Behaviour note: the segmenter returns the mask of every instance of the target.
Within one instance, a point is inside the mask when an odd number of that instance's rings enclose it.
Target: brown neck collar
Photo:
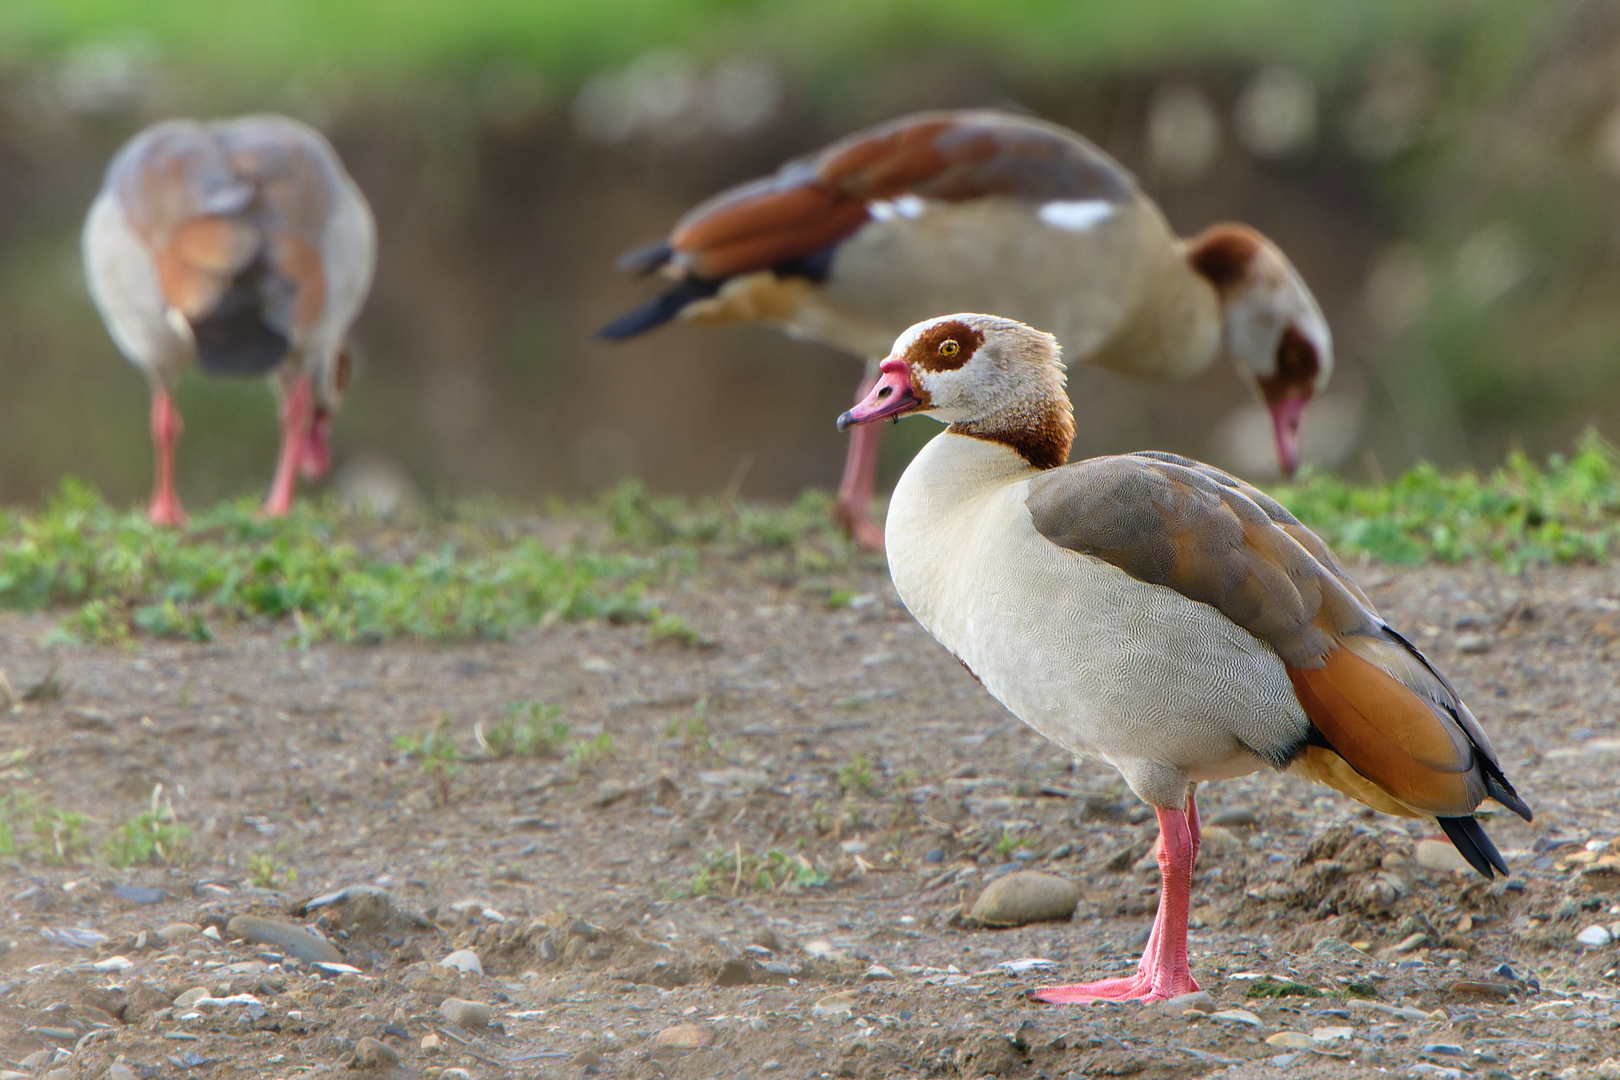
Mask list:
[[[1045,471],[1067,463],[1075,431],[1072,408],[1066,398],[1060,402],[1048,402],[1040,412],[993,417],[984,420],[956,422],[947,427],[946,432],[1007,445],[1036,469]]]

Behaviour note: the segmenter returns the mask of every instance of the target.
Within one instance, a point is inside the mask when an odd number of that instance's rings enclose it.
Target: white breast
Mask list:
[[[933,440],[912,463],[895,491],[885,528],[888,557],[896,590],[918,621],[970,668],[990,692],[1033,728],[1073,753],[1098,755],[1117,767],[1140,796],[1158,806],[1180,805],[1188,782],[1249,773],[1264,764],[1249,748],[1267,750],[1302,739],[1309,726],[1276,653],[1215,610],[1167,588],[1143,583],[1106,562],[1057,547],[1036,532],[1025,504],[1031,470],[1011,449],[981,440],[946,433]]]

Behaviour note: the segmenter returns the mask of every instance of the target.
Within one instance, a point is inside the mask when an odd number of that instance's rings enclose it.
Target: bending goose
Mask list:
[[[1286,472],[1298,463],[1298,425],[1307,402],[1328,382],[1334,357],[1328,328],[1309,289],[1279,248],[1242,225],[1217,225],[1189,240],[1178,239],[1128,171],[1088,141],[1057,125],[994,110],[920,113],[856,133],[769,176],[721,193],[688,213],[665,241],[625,256],[621,267],[674,278],[673,288],[601,330],[608,339],[628,338],[675,318],[704,323],[764,321],[870,360],[857,401],[876,377],[875,362],[904,327],[941,310],[993,310],[1052,329],[1071,360],[1158,382],[1190,378],[1224,355],[1265,399],[1274,420],[1277,449]],[[853,437],[838,494],[838,516],[859,540],[881,549],[883,531],[869,520],[880,428]]]
[[[180,371],[196,362],[208,374],[273,374],[281,402],[281,450],[265,512],[275,516],[289,510],[297,476],[318,477],[330,469],[329,427],[350,375],[345,340],[369,290],[375,259],[375,229],[369,206],[326,139],[308,126],[284,117],[267,115],[206,124],[186,121],[161,122],[140,132],[115,155],[85,225],[82,248],[91,294],[121,352],[147,375],[152,394],[151,432],[156,452],[156,483],[148,514],[155,523],[178,525],[186,519],[173,481],[173,460],[182,423],[170,391]]]
[[[1198,989],[1188,966],[1186,928],[1199,831],[1195,786],[1271,766],[1323,783],[1382,812],[1434,819],[1471,865],[1487,878],[1507,866],[1472,814],[1487,796],[1530,819],[1478,723],[1446,678],[1380,616],[1320,539],[1261,491],[1208,466],[1169,454],[1139,453],[1065,463],[1074,429],[1055,338],[1008,319],[968,314],[929,319],[900,335],[867,397],[838,419],[839,429],[919,412],[950,425],[918,454],[899,481],[888,510],[887,553],[894,584],[912,615],[1012,712],[1064,749],[1108,760],[1158,813],[1162,894],[1155,922],[1136,975],[1032,992],[1042,1000],[1161,999]]]

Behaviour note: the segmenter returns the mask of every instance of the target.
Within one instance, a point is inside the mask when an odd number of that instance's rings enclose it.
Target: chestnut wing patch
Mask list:
[[[997,196],[1044,202],[1054,200],[1128,201],[1136,197],[1136,181],[1102,151],[1080,137],[1055,126],[1009,114],[983,111],[915,115],[864,131],[832,145],[813,157],[790,163],[773,176],[722,193],[689,213],[674,229],[668,254],[684,271],[712,281],[804,259],[848,237],[872,218],[867,204],[907,196],[950,202]]]

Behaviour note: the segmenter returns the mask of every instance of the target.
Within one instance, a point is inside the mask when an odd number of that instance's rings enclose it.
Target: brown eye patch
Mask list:
[[[928,371],[945,371],[958,369],[968,362],[984,340],[983,333],[961,321],[950,320],[932,325],[912,345],[906,356],[907,360]]]
[[[1279,400],[1302,388],[1313,389],[1320,369],[1320,362],[1316,348],[1296,327],[1290,325],[1283,333],[1276,352],[1276,369],[1274,374],[1258,381],[1267,400]]]

